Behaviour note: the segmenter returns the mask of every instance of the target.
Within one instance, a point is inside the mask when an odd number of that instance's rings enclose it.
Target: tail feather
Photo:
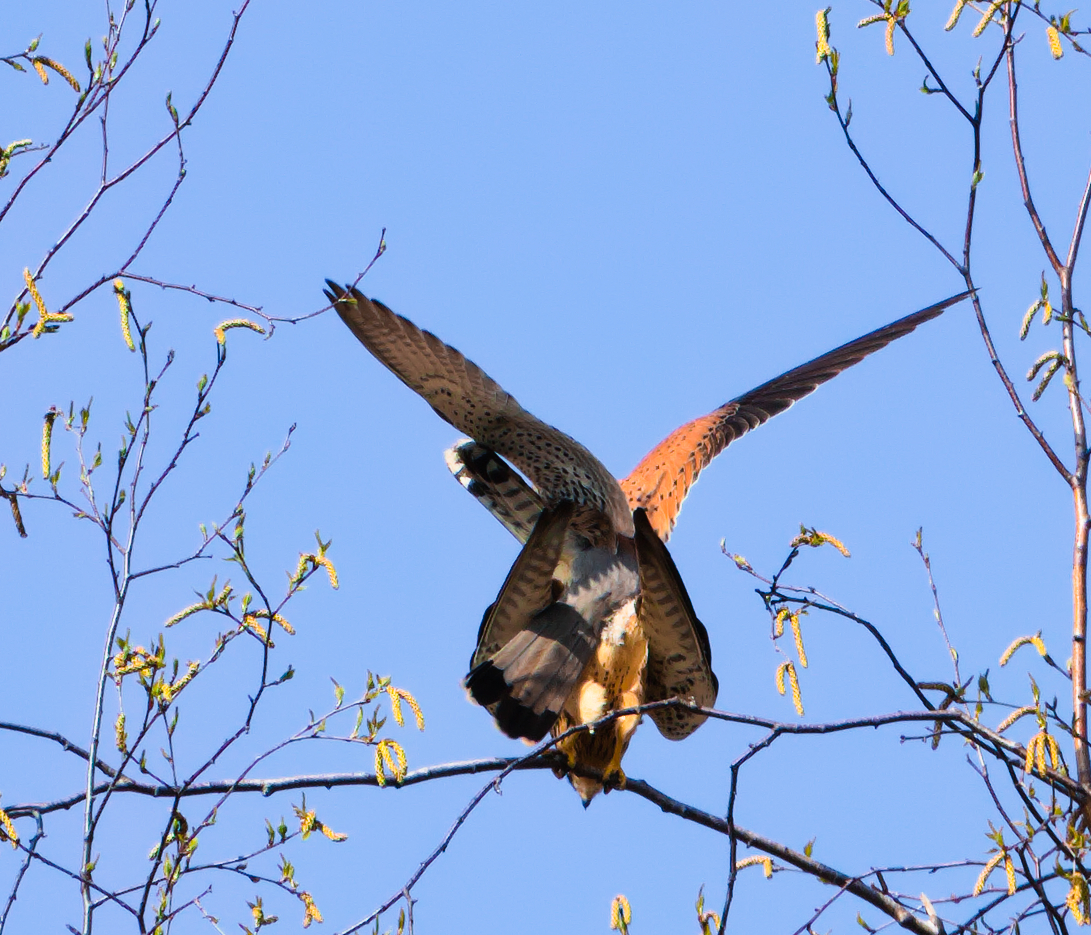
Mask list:
[[[473,668],[466,678],[465,683],[475,701],[492,709],[499,728],[512,737],[522,737],[536,742],[542,739],[555,721],[593,654],[596,640],[592,625],[568,604],[558,602],[551,605],[534,617],[528,626],[514,636],[491,658]]]

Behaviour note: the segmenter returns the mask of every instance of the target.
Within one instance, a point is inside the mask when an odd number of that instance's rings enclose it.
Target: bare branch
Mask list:
[[[1006,52],[1009,98],[1009,120],[1016,165],[1025,207],[1043,248],[1055,273],[1060,276],[1063,269],[1063,265],[1055,252],[1047,232],[1034,204],[1030,190],[1020,138],[1017,101],[1017,84],[1015,72],[1015,43],[1009,40],[1006,44]]]

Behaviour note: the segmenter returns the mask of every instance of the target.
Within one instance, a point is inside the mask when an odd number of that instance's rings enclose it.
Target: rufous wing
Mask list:
[[[644,507],[652,527],[664,542],[668,539],[683,501],[699,473],[731,442],[785,410],[821,385],[893,341],[906,335],[971,294],[965,292],[903,318],[839,347],[740,396],[708,414],[683,425],[654,448],[620,484],[633,509]]]
[[[326,294],[344,322],[365,347],[403,382],[424,398],[441,418],[486,447],[508,459],[533,482],[548,503],[568,501],[593,508],[606,516],[616,533],[632,536],[631,509],[615,478],[590,451],[569,436],[533,416],[473,362],[429,332],[353,288],[344,289],[329,280]]]
[[[648,644],[645,700],[649,702],[680,698],[708,708],[714,706],[718,691],[718,681],[712,669],[710,643],[706,629],[697,617],[682,580],[665,544],[652,527],[645,510],[637,509],[634,513],[635,536],[640,582],[638,620]],[[650,711],[649,715],[661,733],[669,739],[678,740],[688,736],[705,721],[707,715],[685,709],[668,707]]]

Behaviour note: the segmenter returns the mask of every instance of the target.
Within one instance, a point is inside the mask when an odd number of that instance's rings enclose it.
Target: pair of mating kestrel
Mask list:
[[[465,683],[474,701],[488,708],[505,734],[535,742],[596,721],[615,711],[675,698],[705,708],[714,705],[718,689],[707,632],[697,617],[665,544],[685,496],[701,470],[732,441],[781,412],[831,378],[966,297],[967,292],[903,318],[775,378],[674,431],[620,483],[581,443],[535,417],[460,352],[358,291],[328,282],[327,297],[362,344],[449,423],[471,438],[445,452],[449,469],[524,545],[494,603],[485,613]],[[557,743],[575,771],[568,776],[586,806],[602,787],[625,782],[620,763],[641,715],[628,713],[590,730],[576,731]],[[692,708],[666,705],[647,712],[665,738],[682,740],[703,723],[706,714]],[[501,457],[509,459],[532,484],[510,469]],[[577,774],[590,768],[601,778]]]

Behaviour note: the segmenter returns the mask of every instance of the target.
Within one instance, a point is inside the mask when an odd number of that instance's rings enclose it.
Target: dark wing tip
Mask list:
[[[464,684],[474,701],[480,705],[487,707],[496,703],[500,700],[507,686],[501,670],[496,667],[489,661],[485,661],[472,669],[464,680]]]
[[[536,743],[542,740],[556,720],[558,713],[547,709],[538,715],[509,696],[501,700],[496,710],[495,717],[498,727],[508,736],[514,739],[523,738]]]
[[[495,706],[494,715],[497,726],[508,736],[514,738],[523,738],[536,742],[542,740],[558,716],[557,712],[547,710],[537,714],[510,696],[510,687],[505,680],[503,672],[489,661],[477,665],[466,677],[464,683],[474,701],[485,707]]]
[[[882,328],[877,329],[859,340],[865,340],[870,337],[878,336],[886,332],[892,333],[891,341],[912,332],[918,326],[937,317],[949,308],[977,292],[975,288],[957,294],[904,317]]]
[[[325,281],[327,287],[322,291],[329,301],[331,305],[335,306],[344,299],[348,291],[333,280],[327,278]]]
[[[733,420],[743,425],[744,432],[755,428],[774,416],[782,412],[836,376],[893,342],[915,331],[917,327],[939,316],[948,308],[974,293],[970,290],[951,297],[889,323],[786,372],[734,399],[727,405],[736,404],[739,409]]]

